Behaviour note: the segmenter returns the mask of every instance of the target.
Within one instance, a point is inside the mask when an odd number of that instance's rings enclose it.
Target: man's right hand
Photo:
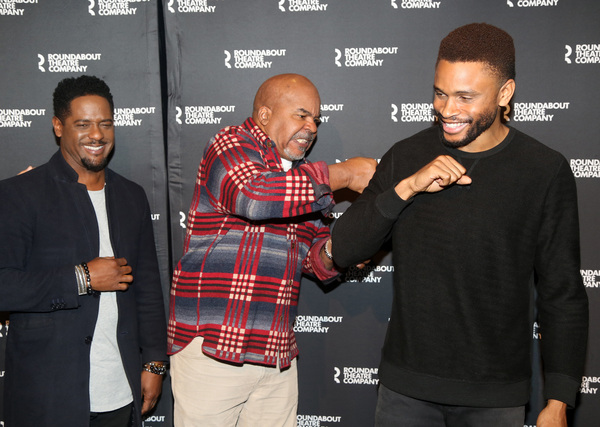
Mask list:
[[[334,191],[345,188],[361,193],[368,184],[374,173],[378,162],[374,159],[365,157],[354,157],[342,162],[331,165],[328,165],[329,170],[330,188]]]
[[[403,200],[407,200],[419,193],[424,192],[438,192],[448,187],[453,184],[466,185],[471,184],[471,178],[465,175],[466,169],[456,160],[452,157],[447,155],[441,155],[428,164],[411,176],[401,181],[395,188],[396,192]]]
[[[131,266],[127,265],[127,261],[125,258],[103,257],[97,257],[87,263],[90,275],[92,289],[98,291],[126,291],[133,279]]]

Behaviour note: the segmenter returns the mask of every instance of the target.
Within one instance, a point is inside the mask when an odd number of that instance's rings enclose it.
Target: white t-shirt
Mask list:
[[[90,398],[91,412],[106,412],[121,408],[134,400],[124,369],[116,338],[118,318],[118,312],[116,296],[116,292],[101,292],[99,311],[91,346],[90,361]],[[110,239],[104,189],[97,191],[88,191],[91,200],[95,210],[98,223],[100,239],[100,246],[99,257],[105,257],[114,256]]]
[[[293,164],[293,162],[283,158],[281,158],[282,163],[282,167],[284,170],[286,172],[290,170]]]

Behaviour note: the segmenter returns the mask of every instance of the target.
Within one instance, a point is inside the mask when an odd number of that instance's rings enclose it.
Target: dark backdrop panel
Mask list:
[[[600,124],[591,116],[600,78],[600,4],[591,0],[503,0],[482,2],[475,0],[381,0],[371,1],[317,0],[195,1],[187,0],[104,2],[63,1],[59,8],[47,2],[29,4],[0,0],[0,142],[2,146],[0,178],[10,177],[29,164],[40,165],[56,150],[51,131],[51,92],[61,78],[82,73],[99,75],[111,85],[122,124],[117,127],[117,148],[110,167],[143,185],[150,198],[165,286],[168,290],[170,260],[177,261],[181,255],[185,224],[199,162],[206,142],[223,126],[241,123],[251,112],[253,95],[262,81],[275,74],[292,71],[308,76],[320,90],[323,123],[309,158],[331,163],[358,155],[380,158],[393,143],[431,125],[432,84],[438,43],[453,28],[471,22],[488,22],[507,30],[515,39],[517,54],[517,90],[508,116],[509,123],[566,155],[577,178],[581,219],[582,273],[590,299],[591,325],[588,358],[577,409],[572,413],[572,426],[583,427],[595,425],[600,414],[598,391],[600,380],[599,339],[600,269],[597,220],[600,170]],[[307,278],[303,284],[296,328],[300,351],[300,383],[299,426],[358,427],[372,425],[378,378],[377,369],[390,309],[393,269],[389,252],[382,251],[365,272],[349,271],[345,282],[325,288]],[[172,426],[168,383],[160,407],[145,425]],[[532,399],[525,424],[533,426],[541,406],[539,374],[533,382]],[[74,54],[83,54],[70,71],[50,71],[51,59],[72,59]],[[339,191],[332,223],[346,210],[354,195]],[[535,323],[532,327],[534,370],[539,371],[537,346],[544,327]],[[165,42],[166,65],[160,68],[159,43]],[[9,326],[0,321],[0,351]],[[167,127],[162,129],[162,104],[166,107]],[[166,83],[166,93],[161,95],[161,77]],[[158,32],[164,18],[164,34]]]
[[[170,277],[166,175],[159,55],[158,10],[157,2],[141,1],[118,2],[99,0],[89,2],[70,0],[55,2],[36,1],[31,3],[1,0],[0,5],[0,141],[2,149],[0,160],[0,180],[12,176],[29,165],[36,166],[44,164],[57,149],[52,130],[52,93],[58,82],[64,78],[84,74],[95,75],[105,80],[111,89],[115,104],[116,148],[109,167],[143,186],[149,199],[166,296]],[[168,391],[153,416],[171,423],[171,399]],[[4,349],[5,324],[0,323],[0,350]],[[4,372],[4,351],[0,360],[0,372]],[[8,10],[24,11],[15,15],[3,14]],[[4,378],[0,377],[0,389]]]
[[[307,75],[319,87],[324,120],[309,158],[333,162],[359,155],[380,158],[393,143],[431,125],[432,84],[438,43],[453,28],[471,22],[489,22],[513,34],[517,52],[517,89],[508,122],[561,152],[584,172],[595,165],[596,175],[577,179],[580,195],[582,231],[582,273],[587,280],[594,318],[597,314],[598,231],[595,222],[598,205],[598,124],[589,113],[599,78],[600,63],[577,61],[577,51],[598,51],[600,6],[590,1],[549,1],[519,0],[488,2],[474,1],[362,1],[320,0],[311,2],[267,0],[251,2],[209,1],[195,11],[182,1],[165,4],[169,77],[169,167],[174,259],[180,258],[185,230],[180,221],[187,213],[203,148],[214,133],[226,125],[237,124],[250,115],[252,99],[260,83],[273,74],[295,72]],[[299,426],[366,426],[372,424],[380,352],[389,315],[393,267],[388,254],[384,252],[363,275],[351,270],[345,283],[323,288],[308,279],[303,283],[296,329],[301,355],[299,360],[300,382]],[[583,388],[575,418],[576,426],[594,425],[598,404],[592,381],[589,388]],[[542,406],[540,374],[535,377],[526,425],[533,425]],[[600,367],[594,357],[598,350],[598,335],[592,320],[590,355],[585,375],[595,380]],[[539,372],[538,344],[543,325],[532,324],[534,371]],[[353,197],[341,192],[332,220],[342,214]],[[205,113],[203,122],[190,107],[218,108],[221,112]]]

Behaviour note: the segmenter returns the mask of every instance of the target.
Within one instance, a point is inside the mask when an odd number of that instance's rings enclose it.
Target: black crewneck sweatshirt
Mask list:
[[[338,266],[346,267],[370,258],[387,239],[392,239],[394,274],[394,298],[379,374],[382,384],[394,391],[416,398],[451,405],[490,407],[520,406],[529,401],[534,292],[536,286],[538,316],[542,337],[541,345],[545,377],[545,397],[560,400],[572,406],[581,381],[585,356],[588,318],[586,293],[580,274],[578,215],[575,182],[568,163],[562,155],[513,128],[499,145],[485,152],[471,153],[445,147],[441,142],[437,128],[432,127],[394,145],[383,157],[367,189],[337,221],[333,230],[333,257]],[[438,193],[421,193],[406,202],[395,193],[394,186],[442,154],[452,155],[468,169],[473,182],[467,186],[454,185]]]

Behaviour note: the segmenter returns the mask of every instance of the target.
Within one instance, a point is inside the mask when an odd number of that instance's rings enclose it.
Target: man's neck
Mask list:
[[[498,120],[477,138],[466,146],[458,148],[458,150],[466,152],[474,153],[488,151],[501,143],[505,139],[509,132],[509,128]]]
[[[84,184],[89,191],[94,191],[103,190],[105,183],[105,171],[103,170],[99,172],[91,172],[91,171],[87,173],[79,174],[78,182]]]

